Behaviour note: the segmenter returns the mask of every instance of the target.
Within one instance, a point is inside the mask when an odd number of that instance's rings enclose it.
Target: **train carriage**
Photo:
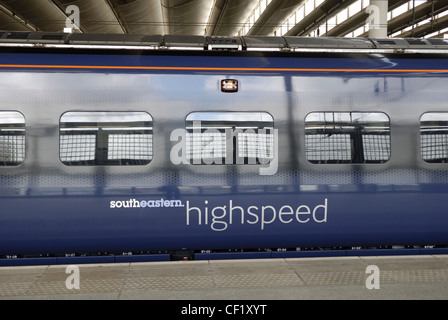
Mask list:
[[[444,246],[448,244],[448,220],[445,201],[448,184],[448,77],[448,43],[441,39],[367,39],[276,37],[199,37],[0,32],[0,253],[1,257],[38,255],[143,253],[212,250],[263,250],[275,248],[338,248],[406,246]]]

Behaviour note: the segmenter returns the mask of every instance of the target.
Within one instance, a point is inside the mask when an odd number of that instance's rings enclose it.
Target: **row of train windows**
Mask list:
[[[69,166],[119,165],[146,165],[153,159],[153,118],[147,112],[67,112],[61,116],[59,130],[59,153],[61,162]],[[196,164],[266,164],[274,158],[275,141],[274,118],[267,112],[193,112],[188,115],[183,129],[183,147],[179,151],[189,163]],[[305,117],[305,156],[308,161],[315,164],[344,163],[353,163],[362,164],[387,162],[391,156],[390,118],[383,112],[312,112]],[[424,113],[420,119],[420,144],[421,156],[424,161],[432,163],[448,162],[448,112]],[[25,117],[18,111],[0,111],[0,166],[18,166],[25,160]]]

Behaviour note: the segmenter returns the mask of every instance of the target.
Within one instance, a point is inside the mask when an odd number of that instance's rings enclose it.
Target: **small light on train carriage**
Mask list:
[[[232,79],[225,79],[221,81],[221,91],[224,92],[237,92],[238,90],[238,80]]]

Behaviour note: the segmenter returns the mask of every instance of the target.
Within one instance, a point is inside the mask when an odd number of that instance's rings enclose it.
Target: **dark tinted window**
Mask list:
[[[0,166],[16,166],[21,164],[25,158],[25,118],[20,112],[14,111],[0,111]]]
[[[153,155],[152,140],[153,130],[152,118],[147,112],[67,112],[60,118],[60,158],[63,163],[67,165],[144,165],[149,163],[152,159]]]
[[[187,160],[194,164],[267,164],[274,158],[274,138],[273,127],[274,121],[271,115],[265,112],[195,112],[188,115],[186,119],[187,141]]]
[[[448,162],[448,113],[443,113],[440,112],[436,113],[427,113],[423,114],[420,120],[420,136],[421,156],[426,162],[435,163],[443,163]]]
[[[378,112],[313,112],[308,115],[305,120],[305,152],[307,160],[313,163],[321,164],[332,163],[382,163],[388,161],[390,157],[390,121],[386,114]]]

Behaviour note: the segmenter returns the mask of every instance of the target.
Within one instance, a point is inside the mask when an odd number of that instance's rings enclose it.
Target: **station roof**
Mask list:
[[[29,31],[62,32],[68,26],[74,27],[71,32],[88,33],[167,35],[236,36],[303,36],[368,37],[368,10],[371,0],[93,0],[0,0],[0,31]],[[388,37],[441,38],[448,34],[448,0],[383,0],[388,2],[388,18],[387,33]]]

